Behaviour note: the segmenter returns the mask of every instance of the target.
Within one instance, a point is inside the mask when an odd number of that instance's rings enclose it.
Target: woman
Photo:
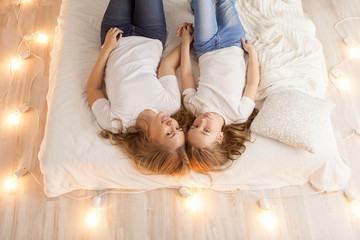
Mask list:
[[[185,150],[185,136],[177,121],[169,116],[176,113],[180,107],[181,99],[175,72],[180,62],[180,46],[173,50],[161,63],[158,72],[157,70],[166,38],[166,28],[162,0],[111,0],[105,13],[101,27],[101,39],[102,49],[89,77],[87,88],[88,102],[100,126],[104,129],[102,136],[110,139],[111,143],[120,147],[129,157],[137,169],[146,174],[168,174],[178,176],[186,175],[189,171],[188,161]],[[107,97],[102,90],[103,78],[105,82]]]
[[[192,24],[186,23],[179,26],[177,32],[183,39],[181,53],[181,72],[183,84],[183,99],[185,107],[188,111],[190,125],[187,129],[188,154],[191,168],[195,171],[206,174],[215,171],[222,171],[227,167],[244,152],[245,148],[244,142],[250,140],[250,124],[257,112],[254,102],[260,78],[258,57],[255,48],[245,40],[245,34],[234,4],[234,0],[218,0],[215,7],[213,0],[192,0],[191,5],[194,15],[195,24],[194,35],[194,42],[195,54],[199,61],[200,75],[197,90],[191,67],[189,52],[193,29]],[[249,55],[249,61],[245,80],[245,65],[243,48]]]

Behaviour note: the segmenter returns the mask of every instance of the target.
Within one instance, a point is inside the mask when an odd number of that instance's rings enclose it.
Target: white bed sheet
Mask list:
[[[134,169],[121,151],[110,145],[109,141],[99,136],[100,129],[88,105],[86,93],[87,80],[100,49],[99,31],[102,18],[109,0],[63,0],[55,34],[54,47],[51,53],[49,88],[47,97],[48,113],[44,139],[39,153],[40,167],[44,176],[45,194],[50,198],[76,190],[85,189],[99,190],[109,188],[138,189],[152,189],[178,186],[201,187],[210,187],[210,182],[207,176],[195,173],[181,179],[169,176],[147,175],[140,174]],[[270,1],[254,0],[243,0],[237,4],[242,22],[250,40],[254,42],[259,52],[262,69],[262,82],[259,93],[259,99],[286,86],[302,88],[315,95],[321,95],[325,92],[327,81],[324,77],[325,62],[321,50],[321,46],[315,37],[315,29],[311,22],[304,17],[300,0],[285,1],[277,0]],[[321,149],[317,154],[312,154],[300,149],[294,148],[274,140],[255,135],[256,142],[247,144],[247,149],[243,155],[228,171],[213,175],[213,189],[226,191],[238,189],[257,190],[276,188],[289,185],[300,185],[309,182],[319,190],[334,191],[341,189],[348,183],[350,172],[339,155],[330,119],[320,137]],[[168,34],[164,55],[168,54],[180,41],[175,35],[176,26],[185,21],[193,22],[193,17],[187,0],[164,0],[164,4]],[[270,56],[274,53],[282,53],[304,40],[300,36],[305,36],[307,43],[304,45],[313,47],[313,55],[298,50],[285,57]],[[293,85],[286,80],[298,75],[307,67],[311,73],[306,76],[306,84],[297,83]],[[286,32],[283,23],[287,19],[302,27],[296,36],[290,28]],[[282,27],[271,31],[265,26],[275,21]],[[323,64],[316,68],[307,64],[309,59]],[[192,57],[195,75],[199,75],[194,55]],[[289,69],[277,61],[291,62]],[[268,15],[281,16],[269,21]],[[310,32],[303,24],[311,26]],[[282,76],[282,81],[278,81],[277,76]],[[295,45],[290,46],[288,40]],[[271,44],[273,52],[269,51]],[[271,72],[271,68],[277,70]],[[299,82],[302,78],[296,78]]]

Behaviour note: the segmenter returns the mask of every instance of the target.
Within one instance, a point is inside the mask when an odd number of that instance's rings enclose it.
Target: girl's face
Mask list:
[[[185,137],[184,133],[175,119],[171,118],[164,113],[160,111],[151,122],[149,132],[149,138],[151,142],[155,142],[166,146],[172,149],[177,149],[185,144]]]
[[[215,113],[207,112],[202,115],[197,117],[194,121],[187,134],[188,139],[188,143],[193,146],[201,148],[209,146],[216,141],[221,144],[223,139],[223,132],[221,131],[224,124],[224,120],[219,114]]]

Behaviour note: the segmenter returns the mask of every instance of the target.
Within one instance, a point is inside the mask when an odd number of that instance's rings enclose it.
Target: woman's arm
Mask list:
[[[100,98],[105,98],[105,94],[102,90],[102,85],[105,68],[108,57],[113,49],[119,44],[122,37],[122,31],[116,28],[111,28],[108,32],[105,40],[104,45],[101,50],[97,60],[90,74],[87,85],[87,91],[88,101],[91,108],[96,100]],[[118,38],[117,37],[118,34],[120,34]]]
[[[243,95],[249,98],[253,101],[255,102],[256,95],[258,88],[258,87],[260,80],[260,69],[258,57],[256,50],[253,45],[249,43],[244,41],[244,39],[241,39],[244,49],[249,55],[249,60],[247,70],[246,79],[246,83]]]
[[[188,88],[196,88],[195,80],[193,74],[190,55],[190,47],[194,37],[192,24],[188,24],[184,26],[182,26],[183,24],[178,27],[180,27],[181,26],[181,35],[182,39],[181,52],[181,63],[180,67],[182,82],[182,92]],[[179,28],[178,31],[179,33]]]
[[[169,75],[176,75],[176,70],[179,66],[180,64],[181,44],[179,44],[176,48],[161,61],[157,74],[157,76],[159,79],[164,76]]]

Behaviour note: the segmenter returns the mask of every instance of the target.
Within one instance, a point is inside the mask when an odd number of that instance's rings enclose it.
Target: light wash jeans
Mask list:
[[[194,43],[195,53],[198,58],[204,53],[215,50],[232,46],[237,46],[242,48],[241,39],[242,37],[246,41],[244,30],[237,13],[234,0],[217,0],[216,5],[216,11],[213,0],[192,0],[190,4],[194,14]]]
[[[107,31],[111,28],[116,27],[123,31],[123,37],[130,36],[141,36],[160,40],[164,46],[166,39],[166,26],[162,0],[110,0],[109,4],[103,18],[101,26],[101,46],[104,43]]]

